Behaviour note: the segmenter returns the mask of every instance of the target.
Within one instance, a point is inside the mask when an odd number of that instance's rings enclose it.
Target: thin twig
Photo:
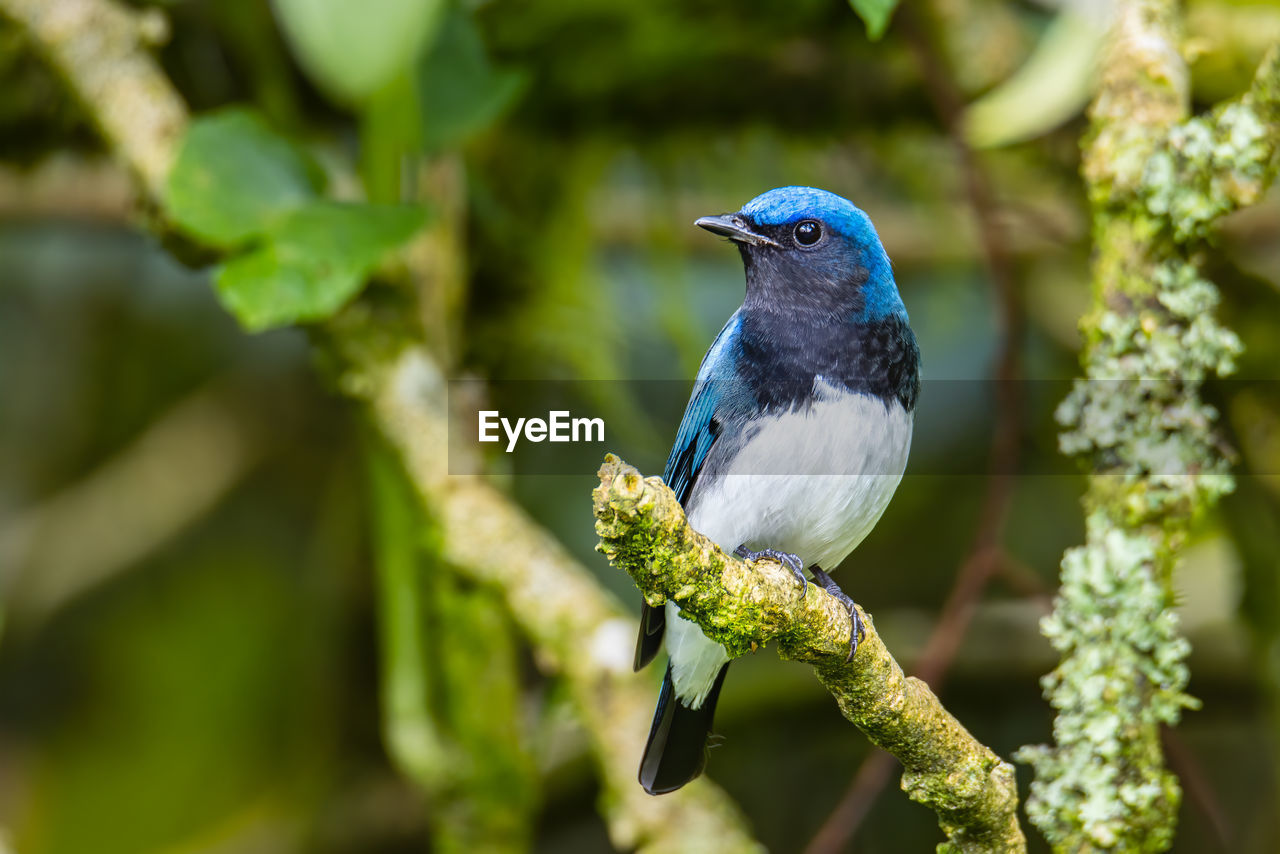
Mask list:
[[[1220,852],[1234,851],[1232,829],[1225,812],[1196,757],[1176,729],[1165,727],[1161,733],[1161,741],[1170,767],[1180,779],[1192,803],[1202,815],[1212,831]]]
[[[972,547],[960,568],[937,623],[913,672],[936,690],[956,655],[985,588],[999,567],[1000,541],[1012,496],[1022,420],[1021,353],[1025,322],[1025,315],[1005,234],[987,176],[961,132],[962,99],[950,76],[938,61],[929,35],[908,4],[898,11],[898,19],[923,76],[927,92],[953,146],[964,180],[965,190],[977,224],[986,268],[998,306],[1000,341],[994,368],[997,418],[991,441],[987,486]],[[844,794],[806,848],[806,854],[836,854],[846,848],[876,797],[891,778],[892,762],[886,754],[877,751],[865,760]]]
[[[80,480],[13,517],[0,519],[0,591],[15,622],[28,631],[84,592],[131,569],[203,518],[254,469],[268,448],[271,435],[255,414],[262,406],[236,381],[222,377],[196,389],[154,419],[136,438]]]

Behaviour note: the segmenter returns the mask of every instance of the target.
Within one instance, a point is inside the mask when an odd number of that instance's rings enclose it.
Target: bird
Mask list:
[[[812,187],[786,186],[763,193],[732,214],[701,217],[694,224],[737,245],[745,270],[745,299],[705,352],[662,477],[684,508],[690,525],[725,549],[753,561],[767,556],[785,564],[807,592],[806,570],[848,609],[852,623],[850,660],[863,631],[856,607],[822,567],[835,568],[873,529],[897,489],[906,468],[920,383],[921,354],[884,248],[868,214],[840,195]],[[669,660],[639,770],[639,783],[653,796],[675,791],[702,774],[716,706],[731,656],[669,601],[663,606],[643,605],[634,662],[637,672],[656,657],[665,639]]]

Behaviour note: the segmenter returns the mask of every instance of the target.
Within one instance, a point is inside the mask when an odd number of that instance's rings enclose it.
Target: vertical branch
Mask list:
[[[1240,342],[1212,318],[1218,290],[1201,275],[1199,245],[1220,215],[1257,199],[1275,172],[1280,62],[1273,50],[1248,95],[1206,117],[1188,120],[1188,72],[1178,51],[1180,24],[1173,0],[1129,0],[1120,6],[1103,60],[1100,88],[1092,105],[1082,167],[1093,213],[1095,307],[1083,320],[1085,374],[1059,409],[1062,451],[1085,456],[1093,466],[1086,498],[1086,543],[1065,553],[1055,610],[1041,625],[1063,660],[1042,684],[1056,712],[1055,745],[1024,748],[1020,757],[1036,768],[1027,812],[1057,851],[1161,851],[1171,845],[1181,793],[1177,779],[1163,765],[1159,727],[1174,724],[1194,700],[1186,695],[1188,642],[1179,634],[1170,580],[1173,563],[1195,517],[1233,487],[1227,463],[1212,430],[1216,413],[1199,398],[1203,379],[1230,371]]]
[[[383,743],[395,768],[427,794],[438,790],[455,760],[433,717],[424,629],[429,572],[422,544],[422,520],[415,495],[403,475],[395,456],[370,429],[365,443],[371,507],[380,667],[379,680]]]
[[[915,674],[936,688],[954,658],[987,583],[1002,563],[1000,540],[1010,505],[1019,455],[1019,437],[1022,428],[1023,388],[1022,348],[1024,343],[1025,313],[1005,232],[998,218],[997,204],[990,180],[962,131],[962,99],[951,74],[937,59],[942,52],[923,23],[916,19],[916,13],[904,6],[900,19],[923,75],[930,98],[954,149],[983,250],[983,260],[996,304],[1000,334],[993,371],[996,400],[996,418],[988,456],[987,483],[970,552],[958,570],[938,624],[925,646]]]
[[[529,851],[532,847],[537,796],[537,773],[524,739],[516,640],[500,596],[492,590],[478,588],[449,571],[436,578],[433,659],[441,688],[442,718],[461,759],[454,767],[434,813],[433,850],[445,854],[464,854]]]
[[[383,670],[385,700],[396,701],[397,682],[407,681],[418,690],[417,700],[428,704],[409,733],[420,741],[436,731],[445,744],[444,753],[437,747],[433,773],[417,778],[425,794],[432,799],[432,849],[441,852],[521,852],[533,846],[537,772],[524,740],[515,631],[499,594],[464,580],[443,557],[445,534],[440,529],[437,501],[419,502],[392,450],[379,446],[395,468],[399,506],[375,506],[380,528],[383,515],[418,511],[410,546],[426,569],[392,592],[381,617],[401,617],[400,624],[383,627],[384,635],[404,635],[419,645],[413,674],[401,677],[391,666]],[[409,70],[373,97],[361,118],[364,177],[368,195],[376,201],[395,202],[408,195],[436,210],[434,221],[404,251],[403,311],[414,312],[425,333],[423,338],[441,364],[451,365],[457,343],[454,324],[465,288],[465,185],[458,156],[446,155],[431,163],[420,149],[421,120],[413,73]],[[388,736],[404,734],[388,727]],[[405,747],[387,739],[393,749]],[[422,749],[417,740],[406,746]],[[409,606],[413,614],[398,613]]]
[[[429,705],[414,717],[408,734],[417,738],[406,746],[392,740],[401,730],[388,725],[387,742],[394,752],[417,747],[432,735],[445,743],[443,752],[437,746],[433,774],[416,776],[421,788],[432,801],[432,849],[441,852],[521,852],[533,845],[537,773],[524,740],[515,632],[500,596],[465,580],[442,558],[446,536],[440,528],[438,501],[419,501],[391,449],[379,448],[394,461],[399,505],[419,510],[411,546],[428,569],[390,593],[380,617],[398,619],[382,629],[385,637],[405,636],[418,647],[413,673],[401,677],[392,666],[383,667],[384,716],[394,716],[398,682],[405,681],[418,693],[409,699]],[[393,204],[407,198],[430,206],[437,215],[402,253],[401,310],[421,326],[423,341],[441,365],[451,365],[458,345],[455,323],[466,284],[465,243],[466,188],[458,155],[443,155],[433,161],[423,151],[423,123],[416,68],[412,63],[364,102],[360,115],[361,174],[368,199]],[[378,527],[386,527],[381,517],[403,515],[404,509],[385,503],[375,507]]]
[[[424,331],[424,338],[436,358],[447,368],[455,364],[458,357],[462,320],[469,284],[466,225],[468,212],[466,171],[461,156],[455,153],[419,158],[412,173],[416,197],[436,210],[436,216],[405,251],[406,264],[416,285],[419,321]]]
[[[380,680],[383,739],[393,764],[432,802],[432,849],[441,852],[521,852],[532,845],[536,770],[523,739],[515,637],[498,595],[464,582],[447,570],[441,555],[444,540],[436,521],[426,517],[396,455],[370,428],[367,442],[373,510],[381,664]]]

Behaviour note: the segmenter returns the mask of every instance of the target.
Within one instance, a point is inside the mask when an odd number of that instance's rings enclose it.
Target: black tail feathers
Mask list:
[[[638,636],[634,659],[634,670],[639,671],[649,663],[656,656],[662,645],[665,625],[665,606],[653,607],[644,602],[642,606]]]
[[[690,708],[675,697],[671,666],[667,667],[652,726],[639,771],[639,782],[648,793],[655,795],[675,791],[697,777],[703,770],[706,759],[707,742],[713,723],[715,708],[728,667],[727,662],[721,669],[710,692],[699,710]]]

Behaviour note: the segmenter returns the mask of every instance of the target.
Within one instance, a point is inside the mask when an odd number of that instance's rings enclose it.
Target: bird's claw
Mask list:
[[[865,628],[858,610],[853,600],[846,594],[842,590],[826,572],[815,565],[809,569],[814,576],[815,582],[832,596],[845,605],[849,613],[851,624],[851,640],[846,662],[851,661],[865,632]]]
[[[768,548],[757,551],[752,551],[744,544],[733,551],[736,556],[752,561],[762,558],[769,558],[777,561],[788,568],[802,588],[802,599],[807,593],[808,581],[804,573],[804,564],[797,555]]]

